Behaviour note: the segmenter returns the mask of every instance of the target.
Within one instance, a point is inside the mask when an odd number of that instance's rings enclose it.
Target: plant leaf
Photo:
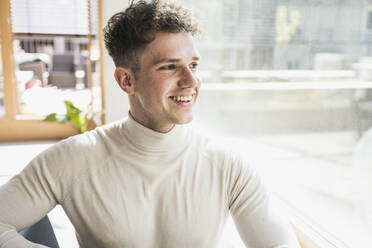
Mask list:
[[[50,114],[45,117],[44,121],[52,122],[65,123],[71,120],[74,127],[76,129],[80,132],[78,133],[83,133],[87,131],[88,129],[88,119],[90,119],[93,117],[90,115],[94,115],[97,113],[89,114],[84,112],[78,108],[73,105],[71,101],[64,101],[66,109],[66,114],[64,115],[58,115],[55,113]]]
[[[57,121],[56,117],[56,113],[52,113],[48,115],[43,119],[43,121],[48,122],[55,122]]]
[[[85,132],[87,130],[88,124],[87,118],[87,114],[82,114],[82,113],[76,116],[72,117],[72,120],[71,118],[74,127],[81,133]]]
[[[76,116],[78,116],[82,111],[78,108],[73,105],[71,101],[64,101],[66,109],[66,115],[69,120]]]

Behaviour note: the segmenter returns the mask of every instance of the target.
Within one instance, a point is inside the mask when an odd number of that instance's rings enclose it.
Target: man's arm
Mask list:
[[[229,204],[230,212],[233,218],[238,231],[245,245],[250,248],[300,248],[300,246],[294,232],[289,223],[274,206],[262,181],[257,172],[241,159],[236,159],[231,167],[230,176]]]
[[[33,244],[22,237],[18,232],[21,230],[30,226],[38,221],[54,208],[61,198],[62,188],[58,182],[61,175],[59,168],[60,162],[64,162],[61,158],[62,148],[59,146],[43,152],[33,159],[22,172],[14,177],[4,185],[0,187],[0,248],[35,247],[45,247],[45,246]]]
[[[243,211],[238,215],[234,215],[233,218],[236,226],[243,241],[247,247],[252,248],[298,248],[300,247],[293,230],[287,220],[281,216],[281,214],[268,202],[256,208],[253,212],[249,211]]]
[[[20,174],[10,180],[10,181],[0,188],[0,197],[1,201],[0,206],[0,247],[4,248],[25,247],[45,247],[43,246],[35,245],[22,237],[17,232],[35,223],[48,213],[56,204],[53,198],[50,197],[43,187],[45,182],[39,181],[40,179],[38,175],[30,172],[30,170],[25,170]]]

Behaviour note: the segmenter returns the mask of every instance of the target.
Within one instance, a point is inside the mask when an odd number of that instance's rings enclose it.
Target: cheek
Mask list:
[[[168,79],[170,78],[163,78],[165,79],[160,79],[153,83],[152,86],[152,93],[158,97],[166,97],[172,90],[172,85],[171,80]]]
[[[161,84],[153,84],[152,86],[147,89],[147,94],[145,95],[143,100],[146,102],[147,102],[148,107],[153,107],[157,105],[159,105],[166,102],[167,101],[168,89],[164,87],[163,88]]]
[[[155,86],[153,87],[151,92],[149,92],[157,98],[162,98],[167,95],[167,89],[164,88],[158,85],[159,86]]]
[[[162,103],[167,104],[168,96],[170,93],[175,91],[175,87],[177,80],[173,77],[168,76],[170,75],[151,75],[151,79],[146,82],[147,83],[144,97],[143,101],[147,102],[149,104],[153,103],[154,104],[158,104]]]

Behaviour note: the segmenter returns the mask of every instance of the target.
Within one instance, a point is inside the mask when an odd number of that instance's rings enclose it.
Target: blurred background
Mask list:
[[[202,57],[199,73],[203,80],[202,90],[195,111],[194,125],[211,137],[239,150],[260,170],[280,206],[284,209],[298,230],[304,233],[320,247],[372,247],[371,201],[372,187],[368,188],[372,179],[372,161],[366,162],[371,166],[362,166],[357,162],[365,158],[355,159],[356,149],[372,125],[372,0],[181,0],[193,10],[204,26],[204,34],[195,38]],[[40,120],[50,113],[65,114],[64,100],[69,100],[92,118],[96,126],[126,117],[129,106],[126,96],[116,84],[113,76],[114,66],[103,45],[101,31],[110,16],[126,7],[128,1],[110,0],[4,0],[1,4],[0,14],[9,16],[11,22],[0,21],[1,42],[0,53],[0,129],[0,182],[5,182],[25,166],[26,162],[42,150],[63,138],[77,133],[72,127],[44,123]],[[69,247],[74,245],[73,229],[63,217],[63,211],[58,208],[52,213],[55,223],[59,223],[61,233],[66,232],[70,235],[60,239]],[[243,247],[230,218],[223,237],[225,247]],[[24,152],[23,158],[11,156],[12,152]]]

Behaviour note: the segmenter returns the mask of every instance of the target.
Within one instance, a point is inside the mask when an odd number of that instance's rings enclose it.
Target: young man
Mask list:
[[[197,99],[201,82],[196,74],[200,56],[192,37],[198,32],[198,26],[188,11],[177,4],[154,1],[150,2],[138,1],[125,10],[113,16],[105,29],[106,46],[116,65],[115,78],[121,89],[128,94],[130,105],[129,118],[98,128],[93,131],[64,140],[36,157],[22,172],[0,189],[0,247],[30,247],[30,243],[18,235],[17,231],[35,223],[58,204],[62,205],[75,228],[80,246],[90,248],[116,247],[163,248],[181,248],[217,247],[228,213],[232,215],[242,238],[247,246],[260,248],[299,247],[294,234],[289,225],[276,214],[258,174],[236,154],[214,145],[207,139],[192,131],[186,124],[192,120],[192,108]]]

